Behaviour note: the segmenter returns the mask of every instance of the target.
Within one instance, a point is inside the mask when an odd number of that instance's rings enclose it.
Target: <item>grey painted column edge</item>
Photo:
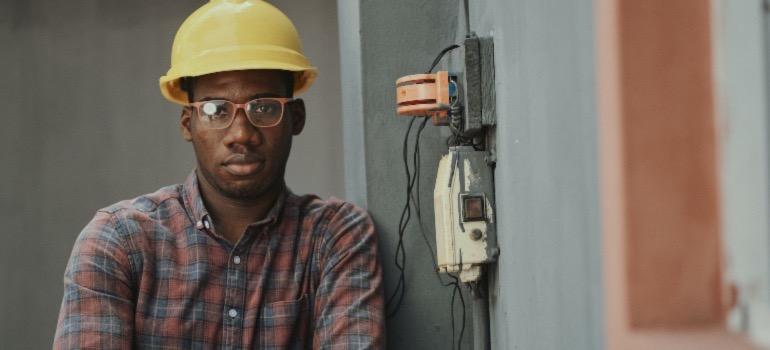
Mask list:
[[[340,64],[342,104],[343,152],[345,183],[345,195],[346,199],[364,208],[367,206],[366,168],[365,157],[364,122],[362,88],[361,40],[360,31],[360,6],[358,1],[337,0],[340,52]]]

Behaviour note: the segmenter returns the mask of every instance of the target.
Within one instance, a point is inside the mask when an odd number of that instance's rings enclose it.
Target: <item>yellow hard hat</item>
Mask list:
[[[275,69],[295,72],[294,94],[301,93],[311,85],[317,74],[317,70],[302,53],[301,42],[295,27],[288,17],[275,7],[261,0],[211,0],[188,17],[180,27],[175,37],[172,49],[171,66],[166,75],[161,77],[159,81],[161,92],[168,100],[183,105],[188,103],[186,92],[181,89],[180,78],[198,76],[217,72],[252,69]]]

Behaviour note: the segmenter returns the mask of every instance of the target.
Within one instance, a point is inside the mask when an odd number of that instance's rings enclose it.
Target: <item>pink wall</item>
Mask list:
[[[603,257],[607,342],[609,349],[692,347],[720,348],[741,346],[740,338],[729,336],[723,331],[726,306],[722,270],[714,108],[714,85],[712,65],[711,2],[696,0],[650,0],[642,1],[596,0],[598,85],[599,93],[602,210],[604,238]]]

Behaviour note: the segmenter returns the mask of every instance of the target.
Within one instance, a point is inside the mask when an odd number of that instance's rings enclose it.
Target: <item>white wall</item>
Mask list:
[[[731,315],[731,327],[748,331],[754,340],[766,346],[770,346],[770,226],[770,173],[767,168],[770,155],[768,112],[768,40],[770,35],[762,0],[735,1],[718,0],[714,2],[716,44],[715,49],[719,109],[721,189],[723,224],[723,236],[725,240],[727,279],[739,288],[739,306]]]

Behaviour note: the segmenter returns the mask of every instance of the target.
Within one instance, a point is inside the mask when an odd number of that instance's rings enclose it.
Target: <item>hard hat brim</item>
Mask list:
[[[172,102],[182,105],[189,104],[187,92],[183,91],[181,87],[181,78],[186,77],[192,77],[221,72],[231,71],[263,69],[268,70],[281,70],[290,71],[295,73],[294,90],[294,94],[297,95],[307,90],[313,83],[317,75],[317,68],[307,65],[299,65],[278,61],[252,60],[246,60],[242,61],[230,62],[223,64],[196,64],[196,67],[175,67],[176,69],[169,70],[168,74],[159,79],[160,90],[165,98]],[[177,72],[189,72],[186,74],[181,74]]]

